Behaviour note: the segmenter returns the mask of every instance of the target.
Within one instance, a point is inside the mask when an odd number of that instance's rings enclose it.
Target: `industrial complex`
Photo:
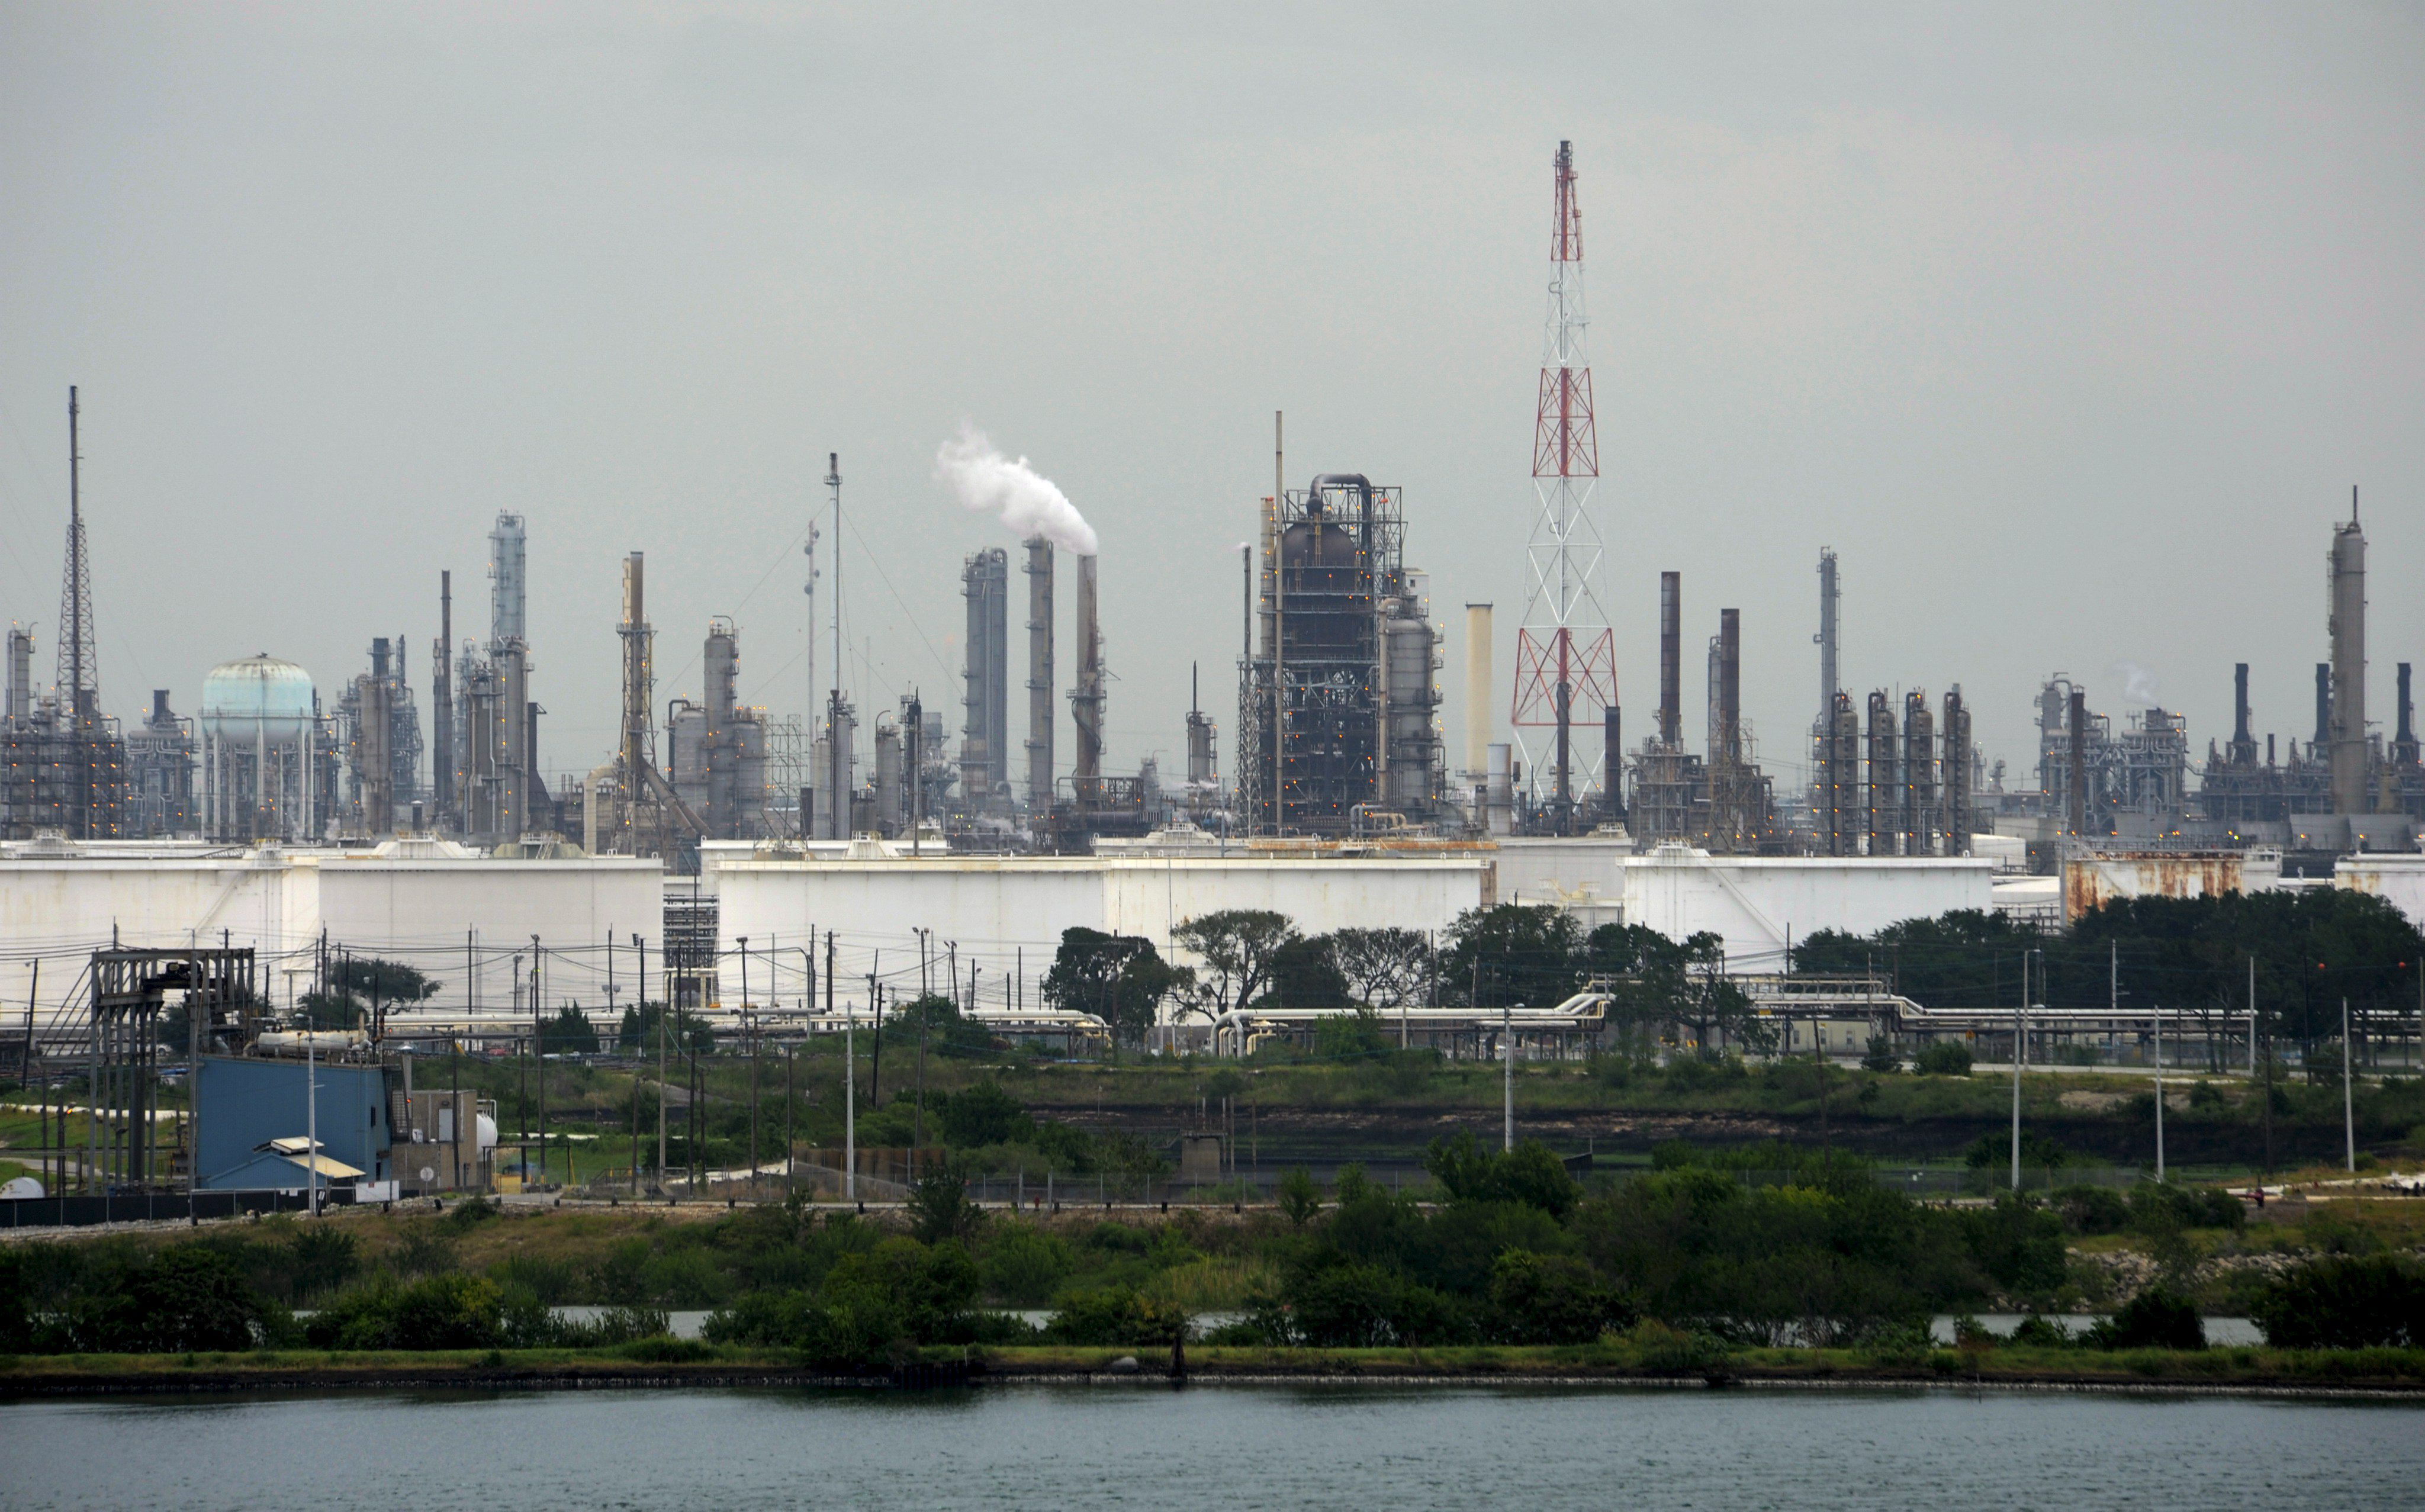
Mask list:
[[[743,632],[729,617],[667,632],[701,647],[696,685],[659,686],[642,549],[624,556],[617,623],[533,624],[528,543],[550,521],[501,512],[489,536],[485,632],[458,638],[452,572],[434,585],[437,636],[426,644],[368,634],[356,667],[317,671],[239,646],[193,690],[151,689],[118,717],[97,675],[75,390],[69,390],[66,547],[55,647],[10,628],[0,778],[0,1062],[86,1070],[124,1127],[138,1126],[164,1057],[194,1060],[199,1124],[179,1178],[198,1187],[320,1182],[432,1192],[483,1184],[495,1130],[473,1099],[413,1086],[410,1048],[496,1049],[568,1005],[600,1019],[653,1001],[815,1035],[875,1006],[904,972],[947,972],[956,1002],[1004,1032],[1089,1033],[1042,992],[1065,929],[1138,940],[1189,966],[1188,922],[1234,909],[1277,911],[1308,934],[1388,926],[1444,936],[1463,915],[1508,902],[1721,942],[1726,966],[1780,1001],[1794,940],[1970,909],[2049,925],[2118,897],[2335,885],[2381,894],[2425,919],[2425,783],[2407,661],[2397,662],[2390,719],[2369,721],[2366,549],[2356,491],[2330,530],[2311,722],[2261,736],[2246,664],[2235,668],[2237,718],[2198,750],[2182,716],[2158,707],[2098,711],[2068,675],[1983,696],[2033,703],[2038,750],[2008,765],[1973,742],[1974,689],[1862,688],[1839,667],[1838,554],[1818,557],[1816,700],[1789,713],[1797,780],[1766,770],[1742,697],[1743,610],[1670,570],[1617,580],[1590,513],[1599,465],[1585,333],[1579,171],[1566,143],[1553,158],[1550,275],[1533,458],[1526,601],[1506,624],[1482,602],[1444,619],[1448,544],[1427,531],[1419,481],[1290,469],[1282,417],[1275,415],[1270,494],[1243,500],[1234,695],[1205,696],[1201,668],[1127,668],[1131,678],[1189,676],[1184,772],[1113,764],[1102,578],[1121,564],[1049,480],[971,444],[944,470],[1010,534],[951,543],[966,614],[958,690],[884,702],[850,682],[842,624],[843,478],[835,454],[808,539],[812,707],[779,714],[742,700]],[[615,660],[621,669],[613,747],[544,761],[533,649]],[[420,986],[332,1029],[300,1008],[361,959],[409,965]],[[1626,732],[1614,621],[1657,616],[1656,707]],[[1704,714],[1686,717],[1686,625],[1707,639]],[[1453,633],[1467,719],[1453,748],[1440,714]],[[1171,1009],[1159,1047],[1239,1048]],[[100,1166],[122,1184],[162,1181],[146,1144]],[[1491,685],[1502,635],[1514,684]]]

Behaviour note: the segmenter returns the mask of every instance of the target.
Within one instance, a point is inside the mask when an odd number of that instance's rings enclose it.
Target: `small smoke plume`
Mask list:
[[[1098,535],[1058,486],[1031,469],[1025,458],[1004,458],[984,433],[964,425],[958,436],[938,447],[935,476],[949,486],[964,507],[973,511],[995,512],[1022,540],[1040,535],[1078,555],[1091,556],[1099,554]]]
[[[2155,674],[2149,669],[2134,662],[2125,660],[2114,664],[2108,669],[2111,675],[2122,681],[2124,687],[2123,699],[2126,703],[2145,707],[2155,706],[2158,701],[2159,684]]]

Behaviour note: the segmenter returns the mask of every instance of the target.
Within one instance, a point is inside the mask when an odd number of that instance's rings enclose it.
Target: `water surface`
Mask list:
[[[2371,1508],[2414,1504],[2425,1480],[2425,1408],[2404,1405],[2015,1392],[1472,1387],[1170,1387],[1128,1382],[1094,1386],[996,1387],[931,1395],[872,1391],[590,1391],[308,1395],[0,1404],[0,1507],[373,1509],[838,1505],[858,1508],[1148,1507],[1160,1512],[1248,1508],[1818,1508],[1957,1506]]]

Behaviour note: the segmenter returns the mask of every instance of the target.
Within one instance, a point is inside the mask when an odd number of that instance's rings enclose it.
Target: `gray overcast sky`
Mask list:
[[[1581,173],[1603,476],[1596,496],[1630,732],[1654,705],[1657,571],[1683,571],[1688,649],[1743,609],[1746,705],[1773,771],[1798,774],[1815,695],[1815,554],[1842,555],[1849,687],[1966,685],[1983,745],[2026,770],[2036,681],[2064,669],[2118,718],[2131,666],[2206,739],[2228,735],[2231,662],[2253,662],[2259,730],[2304,736],[2321,643],[2327,529],[2361,482],[2372,550],[2372,712],[2390,719],[2392,662],[2425,657],[2417,599],[2425,394],[2425,10],[2417,6],[991,7],[97,7],[8,2],[0,27],[0,614],[34,621],[49,666],[66,495],[64,390],[80,383],[104,706],[132,720],[156,684],[190,713],[210,665],[262,649],[303,662],[326,693],[364,665],[371,635],[407,634],[425,700],[440,568],[457,572],[459,635],[486,631],[485,531],[501,507],[529,516],[535,675],[549,768],[587,767],[612,742],[618,556],[646,549],[662,700],[698,690],[697,642],[711,614],[740,621],[745,697],[787,715],[804,702],[799,540],[827,450],[843,454],[853,638],[873,637],[876,702],[913,684],[957,716],[960,556],[1008,533],[958,508],[930,475],[935,446],[965,419],[1061,483],[1101,533],[1113,765],[1178,750],[1193,658],[1230,750],[1241,541],[1269,484],[1271,410],[1287,410],[1291,481],[1348,469],[1398,484],[1446,626],[1451,759],[1461,749],[1461,603],[1501,604],[1502,700],[1534,499],[1528,470],[1556,140],[1573,138]],[[1700,669],[1687,650],[1687,731],[1699,729]]]

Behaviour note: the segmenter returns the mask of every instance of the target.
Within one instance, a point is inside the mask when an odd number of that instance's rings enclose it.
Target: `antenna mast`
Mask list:
[[[1511,718],[1526,758],[1528,787],[1537,801],[1542,796],[1542,761],[1522,731],[1547,729],[1555,732],[1548,745],[1550,785],[1546,817],[1554,833],[1572,831],[1577,797],[1571,738],[1578,717],[1598,725],[1617,700],[1613,633],[1595,591],[1604,551],[1585,507],[1598,475],[1582,281],[1582,249],[1571,142],[1561,141],[1554,162],[1551,255],[1533,468],[1538,508],[1527,551],[1531,580],[1518,635]],[[1621,752],[1603,749],[1599,786],[1613,796]]]

